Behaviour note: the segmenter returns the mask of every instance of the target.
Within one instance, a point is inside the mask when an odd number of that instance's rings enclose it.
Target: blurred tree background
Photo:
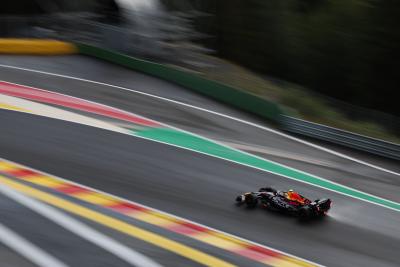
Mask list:
[[[205,42],[217,51],[219,56],[244,65],[260,73],[296,83],[323,94],[358,105],[379,110],[400,116],[400,109],[396,95],[400,87],[399,77],[400,43],[400,2],[396,0],[229,0],[161,0],[169,9],[185,11],[191,8],[214,15],[196,21],[196,26],[205,33],[211,34],[214,38]]]
[[[195,29],[214,37],[203,40],[204,44],[217,51],[218,56],[240,64],[263,75],[274,77],[301,85],[316,92],[360,106],[375,109],[400,116],[397,93],[400,88],[400,80],[398,76],[400,57],[400,0],[220,0],[160,0],[169,10],[187,12],[193,10],[211,14],[211,16],[198,16],[195,20]],[[13,0],[0,7],[0,14],[30,14],[55,13],[79,11],[92,11],[102,16],[101,21],[108,23],[119,23],[119,0]]]

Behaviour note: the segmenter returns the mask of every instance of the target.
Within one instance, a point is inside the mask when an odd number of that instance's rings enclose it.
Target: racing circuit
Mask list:
[[[36,57],[32,56],[0,56],[0,116],[2,125],[0,133],[0,180],[3,189],[0,194],[2,215],[0,222],[5,233],[14,233],[47,255],[35,253],[20,246],[13,250],[14,239],[2,240],[1,257],[4,266],[264,266],[399,266],[400,236],[400,168],[397,162],[325,144],[314,146],[276,132],[264,121],[164,81],[97,60],[81,56]],[[243,192],[256,190],[262,186],[271,186],[284,190],[292,188],[313,199],[324,197],[332,199],[333,205],[327,218],[306,223],[278,213],[239,208],[234,205],[234,197]],[[254,154],[261,163],[264,159],[291,171],[296,168],[294,177],[289,177],[278,170],[242,161],[242,153],[231,148]],[[94,241],[77,229],[94,230],[99,237]],[[23,199],[24,195],[40,201],[29,205]],[[323,179],[320,184],[306,179],[309,175]],[[33,262],[32,258],[47,259],[47,265]],[[53,211],[38,212],[43,203]],[[243,154],[244,160],[251,156]]]

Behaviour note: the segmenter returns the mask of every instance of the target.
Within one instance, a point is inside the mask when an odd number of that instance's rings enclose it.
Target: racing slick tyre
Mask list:
[[[300,208],[298,212],[298,215],[301,220],[306,220],[311,218],[312,216],[312,209],[309,207],[307,206],[303,206],[305,207]]]
[[[256,207],[258,203],[258,199],[253,196],[252,194],[247,194],[249,195],[245,195],[245,202],[247,207],[250,208],[254,208]]]
[[[243,197],[244,196],[240,195],[236,197],[235,200],[235,201],[241,203],[239,202],[243,202]]]

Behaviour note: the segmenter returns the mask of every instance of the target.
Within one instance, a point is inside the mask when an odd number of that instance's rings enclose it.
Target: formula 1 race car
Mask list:
[[[302,219],[307,219],[319,217],[326,215],[330,208],[332,201],[329,199],[318,199],[314,201],[309,200],[293,190],[285,191],[278,191],[269,187],[260,188],[258,192],[251,192],[245,193],[236,197],[236,201],[238,205],[244,204],[251,208],[256,207],[259,203],[264,208],[274,211],[277,211],[297,216]]]

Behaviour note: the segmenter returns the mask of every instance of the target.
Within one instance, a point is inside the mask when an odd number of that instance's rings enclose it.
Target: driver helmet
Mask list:
[[[287,191],[286,194],[287,198],[291,199],[296,198],[296,194],[293,189],[291,189]]]

